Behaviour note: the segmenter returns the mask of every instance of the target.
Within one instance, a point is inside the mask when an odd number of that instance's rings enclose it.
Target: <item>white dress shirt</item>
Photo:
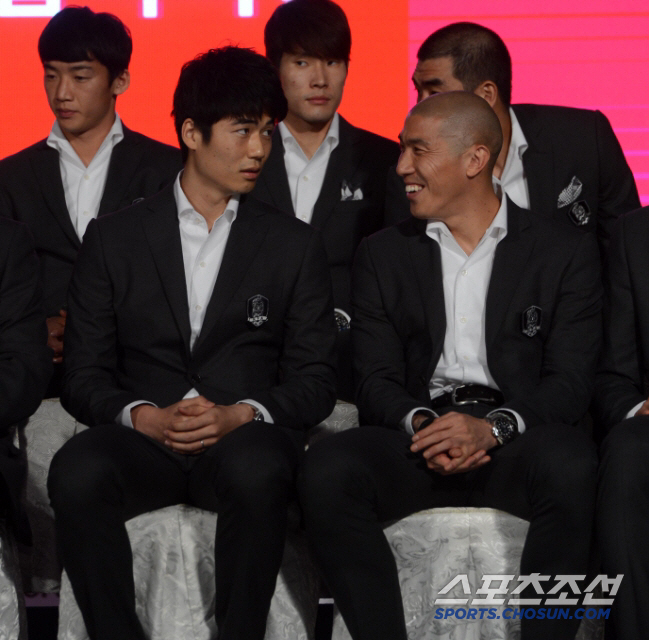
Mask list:
[[[339,145],[339,115],[335,113],[325,138],[311,159],[307,157],[297,141],[283,121],[279,125],[279,130],[284,146],[284,159],[294,210],[297,217],[307,223],[311,222],[314,207],[320,193],[331,153]]]
[[[457,242],[444,222],[433,220],[428,222],[425,233],[440,245],[440,251],[446,319],[446,331],[442,353],[429,384],[431,400],[461,384],[478,384],[499,389],[488,368],[485,331],[485,315],[487,294],[497,245],[507,236],[507,199],[503,198],[496,216],[472,253],[468,256]],[[402,424],[409,433],[413,433],[412,418],[417,411],[433,413],[430,408],[421,407],[413,410],[404,418]],[[526,429],[521,415],[511,411],[517,418],[520,434]]]
[[[122,140],[124,136],[120,117],[116,114],[114,123],[89,165],[85,166],[70,143],[65,137],[58,123],[54,123],[47,139],[47,145],[57,150],[59,154],[59,163],[66,204],[73,225],[80,240],[82,240],[89,222],[97,216],[104,190],[111,156],[114,146]]]
[[[522,160],[524,152],[528,149],[528,143],[512,108],[510,106],[509,111],[511,122],[511,139],[503,172],[500,178],[492,177],[495,193],[501,200],[503,190],[515,204],[524,209],[530,209],[529,193]]]
[[[207,307],[213,292],[223,258],[231,227],[237,216],[239,201],[239,194],[233,195],[228,202],[224,212],[214,223],[210,231],[205,218],[195,210],[183,191],[180,182],[182,171],[177,176],[174,186],[174,196],[176,201],[189,307],[190,333],[190,349],[193,349],[202,327]],[[120,413],[117,419],[118,423],[132,427],[131,410],[140,404],[154,404],[146,401],[136,401],[126,406]],[[250,399],[239,401],[249,404],[260,410],[265,421],[272,424],[273,419],[264,406]],[[185,394],[184,399],[194,398],[200,394],[193,388]]]

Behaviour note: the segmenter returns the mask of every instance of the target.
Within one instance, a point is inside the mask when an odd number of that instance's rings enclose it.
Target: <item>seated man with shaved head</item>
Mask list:
[[[494,193],[491,174],[503,140],[497,116],[485,101],[471,93],[453,92],[424,99],[408,115],[401,135],[402,151],[397,170],[409,196],[412,218],[363,240],[354,265],[352,335],[357,383],[357,402],[363,427],[343,432],[315,444],[308,452],[299,484],[307,531],[326,580],[354,640],[407,640],[396,564],[381,527],[384,523],[435,506],[481,506],[501,509],[531,522],[521,562],[521,575],[586,574],[595,497],[596,452],[580,423],[589,405],[600,338],[601,293],[595,237],[523,209]],[[522,620],[522,640],[574,639],[578,620]]]

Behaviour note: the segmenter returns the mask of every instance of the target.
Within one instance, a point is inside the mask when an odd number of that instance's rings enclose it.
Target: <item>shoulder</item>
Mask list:
[[[319,232],[315,228],[308,224],[259,199],[252,193],[241,197],[239,209],[240,213],[244,215],[256,216],[268,223],[270,235],[285,239],[285,244],[287,245],[296,239],[301,239],[307,243],[313,237],[319,236]]]
[[[44,152],[52,153],[54,157],[58,157],[58,152],[47,145],[46,138],[32,145],[0,160],[0,178],[7,174],[22,170],[29,165],[31,159]]]
[[[164,157],[176,160],[180,160],[180,150],[176,147],[161,142],[146,136],[142,134],[131,130],[124,126],[124,138],[120,144],[124,144],[137,146],[143,150],[146,154],[154,158]]]
[[[384,137],[369,131],[352,125],[340,116],[340,135],[341,139],[347,137],[352,143],[356,143],[365,147],[374,153],[395,155],[398,156],[399,152],[399,144],[395,141]]]
[[[530,104],[513,104],[512,108],[523,129],[527,126],[536,125],[542,125],[551,130],[569,131],[572,135],[583,135],[583,127],[594,127],[600,122],[608,122],[605,116],[599,111],[594,110],[561,106]]]

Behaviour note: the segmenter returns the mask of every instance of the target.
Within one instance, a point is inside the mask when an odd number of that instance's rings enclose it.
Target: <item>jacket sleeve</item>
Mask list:
[[[52,370],[52,352],[47,346],[47,333],[39,279],[39,266],[30,235],[23,225],[11,222],[2,224],[3,250],[0,259],[0,433],[4,435],[10,426],[28,417],[37,409],[46,389]]]

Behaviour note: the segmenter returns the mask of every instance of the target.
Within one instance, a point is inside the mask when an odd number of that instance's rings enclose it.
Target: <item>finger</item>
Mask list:
[[[165,445],[177,453],[190,454],[196,455],[201,453],[213,445],[219,440],[215,437],[209,438],[189,443],[182,443],[166,440]]]
[[[67,318],[68,313],[67,312],[65,309],[60,309],[59,314],[62,318]]]
[[[410,448],[413,452],[424,450],[430,446],[449,439],[453,435],[452,431],[448,429],[443,429],[445,430],[430,432],[425,434],[416,441],[414,441]]]
[[[446,467],[445,471],[451,472],[455,470],[469,470],[472,466],[486,455],[486,450],[479,450],[463,459],[458,458],[452,459],[450,463]]]
[[[459,458],[463,458],[471,454],[475,451],[475,447],[469,449],[467,445],[462,446],[462,444],[455,438],[447,438],[441,442],[431,445],[424,450],[422,454],[424,458],[428,459],[435,456],[440,453],[445,452],[450,459],[452,457],[447,453],[452,449],[460,449],[461,455]],[[454,455],[453,459],[458,459],[458,457]]]
[[[64,334],[64,328],[59,326],[58,326],[56,327],[55,327],[49,331],[49,336],[56,338],[61,338]]]
[[[426,461],[427,466],[431,469],[437,471],[444,471],[444,465],[448,463],[451,459],[444,453],[443,453],[436,456]]]
[[[217,436],[217,432],[213,425],[209,425],[189,431],[164,430],[165,439],[173,443],[177,443],[188,444],[194,442],[206,441]]]
[[[177,413],[183,416],[190,417],[196,417],[201,415],[210,409],[212,407],[199,404],[191,404],[193,405],[181,406],[177,408]]]
[[[63,356],[57,356],[52,358],[53,363],[58,364],[62,363],[63,358],[61,357]]]

